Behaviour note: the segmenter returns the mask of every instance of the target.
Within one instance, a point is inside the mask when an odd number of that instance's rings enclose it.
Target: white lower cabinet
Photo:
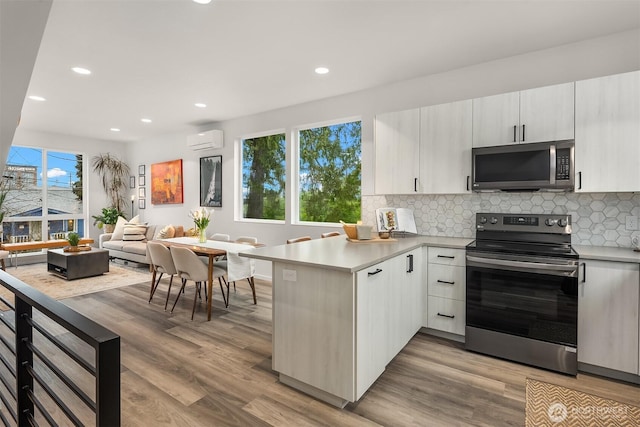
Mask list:
[[[587,260],[579,282],[578,297],[578,362],[638,375],[639,371],[639,312],[640,264],[631,263]]]
[[[428,327],[434,329],[459,335],[465,335],[465,301],[456,300],[428,295]]]
[[[421,327],[423,306],[422,289],[422,249],[418,248],[392,259],[392,272],[389,284],[388,308],[388,362],[396,356]]]
[[[459,335],[465,335],[466,270],[465,265],[465,250],[435,247],[428,247],[427,284],[427,313],[426,326],[429,328]]]
[[[388,260],[356,273],[356,292],[357,296],[356,303],[356,389],[356,400],[362,395],[384,371],[389,359],[387,350],[389,337],[390,310],[383,309],[389,302],[389,285],[392,280],[392,271],[393,260]]]

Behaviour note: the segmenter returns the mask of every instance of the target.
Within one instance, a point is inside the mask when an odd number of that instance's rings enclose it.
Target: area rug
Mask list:
[[[551,426],[555,427],[566,426],[576,427],[613,426],[621,426],[628,427],[640,425],[640,408],[630,405],[564,387],[527,378],[526,383],[526,412],[525,423],[526,427],[532,427]]]
[[[68,281],[62,278],[47,272],[47,263],[20,266],[16,268],[8,267],[6,272],[53,298],[57,300],[131,285],[151,281],[151,274],[147,268],[123,267],[110,263],[108,272],[101,275],[88,278]],[[0,295],[9,301],[13,303],[13,294],[0,285]],[[5,309],[4,304],[0,304],[0,309]]]

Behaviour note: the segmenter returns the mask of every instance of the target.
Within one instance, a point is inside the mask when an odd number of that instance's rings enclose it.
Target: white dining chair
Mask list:
[[[177,272],[171,253],[168,247],[160,243],[152,242],[148,242],[147,247],[151,261],[153,271],[149,301],[150,304],[164,273],[170,275],[170,279],[165,302],[165,310],[166,310],[172,285],[172,281],[174,276]],[[159,275],[156,280],[157,273],[161,273]]]
[[[251,236],[239,236],[234,242],[239,243],[250,245],[256,245],[258,242],[258,238]],[[255,289],[255,284],[254,279],[255,278],[251,277],[246,279],[248,282],[251,288],[253,296],[254,304],[257,304]],[[236,283],[234,280],[233,284],[234,288],[234,292],[236,292]]]
[[[224,241],[231,241],[231,238],[229,234],[217,233],[212,234],[210,237],[211,240]]]
[[[172,313],[182,292],[188,280],[195,282],[196,287],[194,295],[194,301],[192,311],[191,320],[193,320],[197,299],[200,294],[203,282],[206,285],[208,278],[208,265],[201,261],[199,257],[194,252],[187,248],[177,247],[172,247],[171,251],[177,273],[182,280],[182,286],[171,310]],[[226,274],[226,270],[214,266],[213,271],[213,279],[217,278],[223,295],[225,306],[229,305],[223,291],[222,277]],[[205,298],[212,298],[212,295],[207,295],[205,285]]]

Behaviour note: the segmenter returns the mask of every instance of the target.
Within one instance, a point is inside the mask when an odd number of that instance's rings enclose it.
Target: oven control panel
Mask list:
[[[571,216],[559,214],[520,214],[484,213],[476,213],[476,231],[483,231],[524,232],[562,234],[571,234]]]

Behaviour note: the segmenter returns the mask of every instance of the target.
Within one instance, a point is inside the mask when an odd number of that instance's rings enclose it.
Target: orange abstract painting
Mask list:
[[[155,205],[164,204],[176,204],[183,203],[183,189],[182,166],[182,159],[154,164],[151,165],[151,203]]]

